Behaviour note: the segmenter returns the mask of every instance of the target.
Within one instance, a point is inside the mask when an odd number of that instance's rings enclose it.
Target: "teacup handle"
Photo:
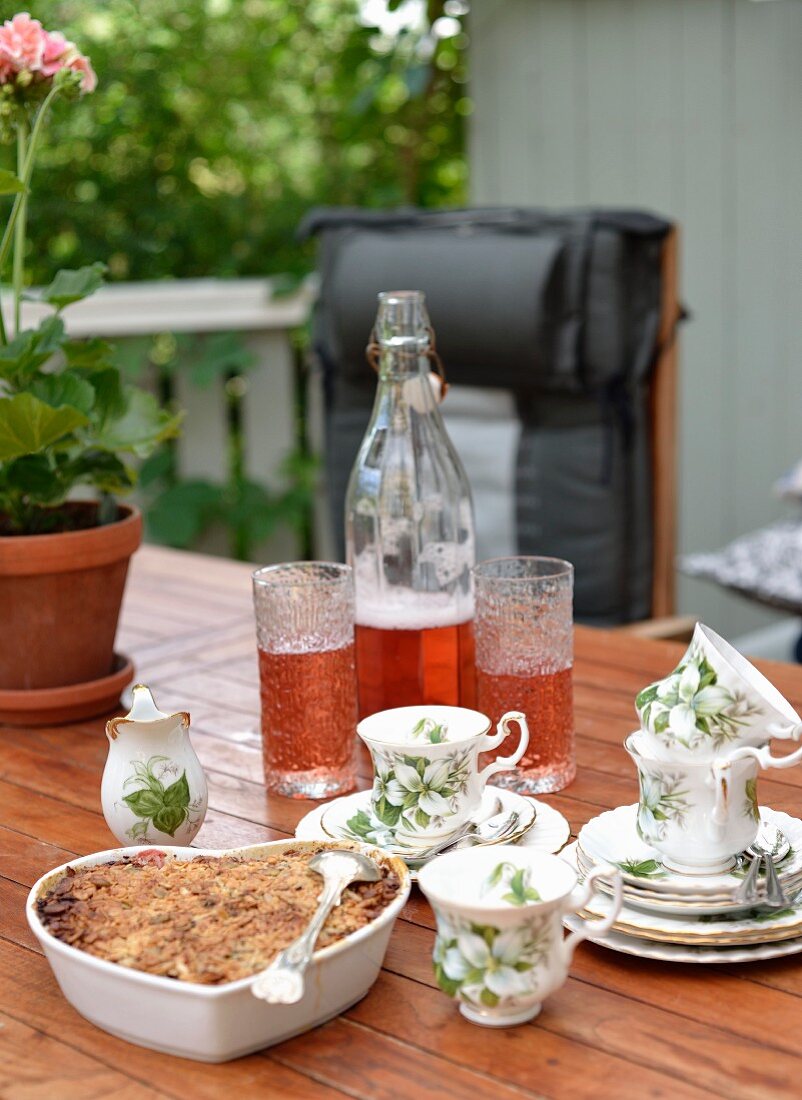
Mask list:
[[[783,757],[776,757],[771,754],[770,745],[760,746],[745,746],[734,750],[725,756],[714,760],[711,766],[711,778],[716,787],[716,799],[712,815],[713,831],[714,835],[727,821],[728,784],[726,780],[730,766],[736,761],[751,758],[756,760],[762,769],[783,769],[791,767],[802,761],[802,746],[793,752]]]
[[[770,746],[766,745],[761,747],[751,746],[745,746],[737,749],[723,758],[718,758],[713,762],[713,767],[716,771],[720,772],[739,759],[754,758],[763,769],[783,769],[791,767],[802,761],[802,746],[793,752],[783,757],[776,757],[771,754]]]
[[[484,786],[491,775],[497,772],[514,768],[524,755],[529,742],[529,732],[525,715],[520,712],[507,712],[498,723],[496,735],[486,735],[479,747],[479,752],[487,752],[499,747],[510,733],[509,723],[515,721],[519,724],[520,738],[518,746],[512,755],[498,758],[485,767],[479,774],[480,785]]]
[[[576,947],[591,934],[604,934],[610,930],[618,916],[622,905],[622,882],[620,870],[608,865],[602,865],[592,869],[587,875],[579,894],[573,892],[562,912],[577,912],[585,907],[596,890],[596,880],[602,877],[613,883],[613,906],[609,915],[600,921],[589,921],[583,917],[583,927],[570,933],[562,942],[563,961],[566,968],[570,966]]]
[[[768,734],[773,738],[780,739],[788,739],[798,741],[802,735],[802,723],[797,723],[785,725],[775,723],[768,725],[767,730]]]

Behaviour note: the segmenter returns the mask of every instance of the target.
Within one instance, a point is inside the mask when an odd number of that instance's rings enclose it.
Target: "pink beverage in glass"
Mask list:
[[[253,577],[258,646],[265,783],[270,791],[298,798],[326,798],[354,788],[356,778],[356,736],[357,707],[353,615],[353,582],[350,568],[336,563],[304,562],[283,564],[258,570]]]
[[[477,709],[496,720],[507,710],[521,710],[527,717],[530,730],[530,745],[517,770],[494,777],[493,783],[527,794],[561,790],[573,780],[576,771],[574,737],[572,682],[573,648],[573,566],[559,559],[531,557],[500,558],[478,564],[474,570]]]

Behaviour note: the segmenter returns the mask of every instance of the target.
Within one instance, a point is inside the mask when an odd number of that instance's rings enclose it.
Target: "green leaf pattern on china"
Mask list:
[[[732,742],[749,719],[761,713],[761,708],[738,690],[730,690],[720,683],[716,672],[696,645],[692,645],[687,656],[669,676],[646,687],[636,696],[636,706],[644,727],[649,728],[669,747],[674,741],[690,750],[708,742],[717,748]]]
[[[530,883],[530,868],[518,868],[513,863],[505,861],[498,863],[485,882],[483,892],[489,891],[500,885],[504,885],[509,889],[501,896],[501,900],[517,907],[523,906],[528,902],[542,901],[540,894]]]
[[[146,837],[149,822],[159,831],[174,837],[177,830],[189,816],[190,792],[185,770],[180,777],[167,787],[162,782],[167,769],[162,766],[159,779],[154,770],[161,765],[171,766],[168,757],[156,755],[149,758],[147,762],[131,761],[135,773],[124,782],[124,789],[136,783],[141,784],[137,789],[123,796],[123,800],[140,820],[128,831],[133,840]]]
[[[616,864],[621,870],[630,875],[643,878],[656,878],[665,876],[665,872],[662,865],[658,860],[652,859],[641,860],[629,859]]]
[[[536,993],[539,983],[539,967],[548,954],[551,944],[551,931],[548,918],[538,917],[517,927],[504,929],[465,921],[459,918],[447,918],[441,914],[438,919],[438,932],[435,943],[433,962],[437,984],[448,995],[474,1004],[494,1007],[502,1000],[511,1005],[530,998]]]

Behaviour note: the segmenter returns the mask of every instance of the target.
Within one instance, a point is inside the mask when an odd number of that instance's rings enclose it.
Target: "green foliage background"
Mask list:
[[[466,6],[453,0],[430,0],[426,28],[389,37],[361,23],[359,0],[35,0],[30,10],[46,27],[63,29],[90,56],[99,78],[98,90],[76,105],[59,104],[35,174],[28,263],[33,282],[47,281],[59,267],[107,261],[112,279],[303,273],[313,259],[294,242],[294,229],[309,207],[320,202],[378,206],[412,203],[428,206],[462,202],[465,188],[464,119],[470,108],[465,85],[465,33],[434,38],[427,29],[445,13],[460,13]],[[446,26],[459,30],[453,14]]]
[[[465,200],[464,128],[471,106],[466,89],[465,0],[426,0],[419,27],[391,35],[364,22],[368,8],[358,0],[31,0],[30,11],[47,29],[60,29],[89,56],[98,75],[98,90],[77,103],[56,103],[33,179],[26,274],[29,283],[46,284],[59,269],[106,261],[110,280],[288,275],[288,286],[314,266],[313,245],[299,246],[294,230],[308,209],[316,204],[453,206]],[[151,538],[177,546],[191,546],[211,524],[226,527],[231,554],[248,559],[260,541],[283,523],[295,529],[309,552],[314,462],[304,445],[302,385],[299,389],[297,449],[288,455],[277,486],[250,482],[244,471],[241,407],[251,363],[238,336],[194,341],[164,334],[123,347],[131,379],[157,375],[160,397],[170,403],[176,370],[186,371],[198,385],[221,385],[229,422],[229,463],[220,483],[182,479],[171,444],[154,455],[142,469],[140,483]],[[392,11],[421,0],[385,0],[384,9]],[[0,165],[13,166],[13,149],[0,147]]]

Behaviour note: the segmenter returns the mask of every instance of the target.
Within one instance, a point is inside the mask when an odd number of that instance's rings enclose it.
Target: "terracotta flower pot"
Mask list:
[[[0,693],[49,689],[92,682],[109,677],[115,671],[114,640],[130,556],[142,542],[142,520],[139,510],[130,506],[120,506],[118,521],[107,525],[54,534],[0,537]]]

